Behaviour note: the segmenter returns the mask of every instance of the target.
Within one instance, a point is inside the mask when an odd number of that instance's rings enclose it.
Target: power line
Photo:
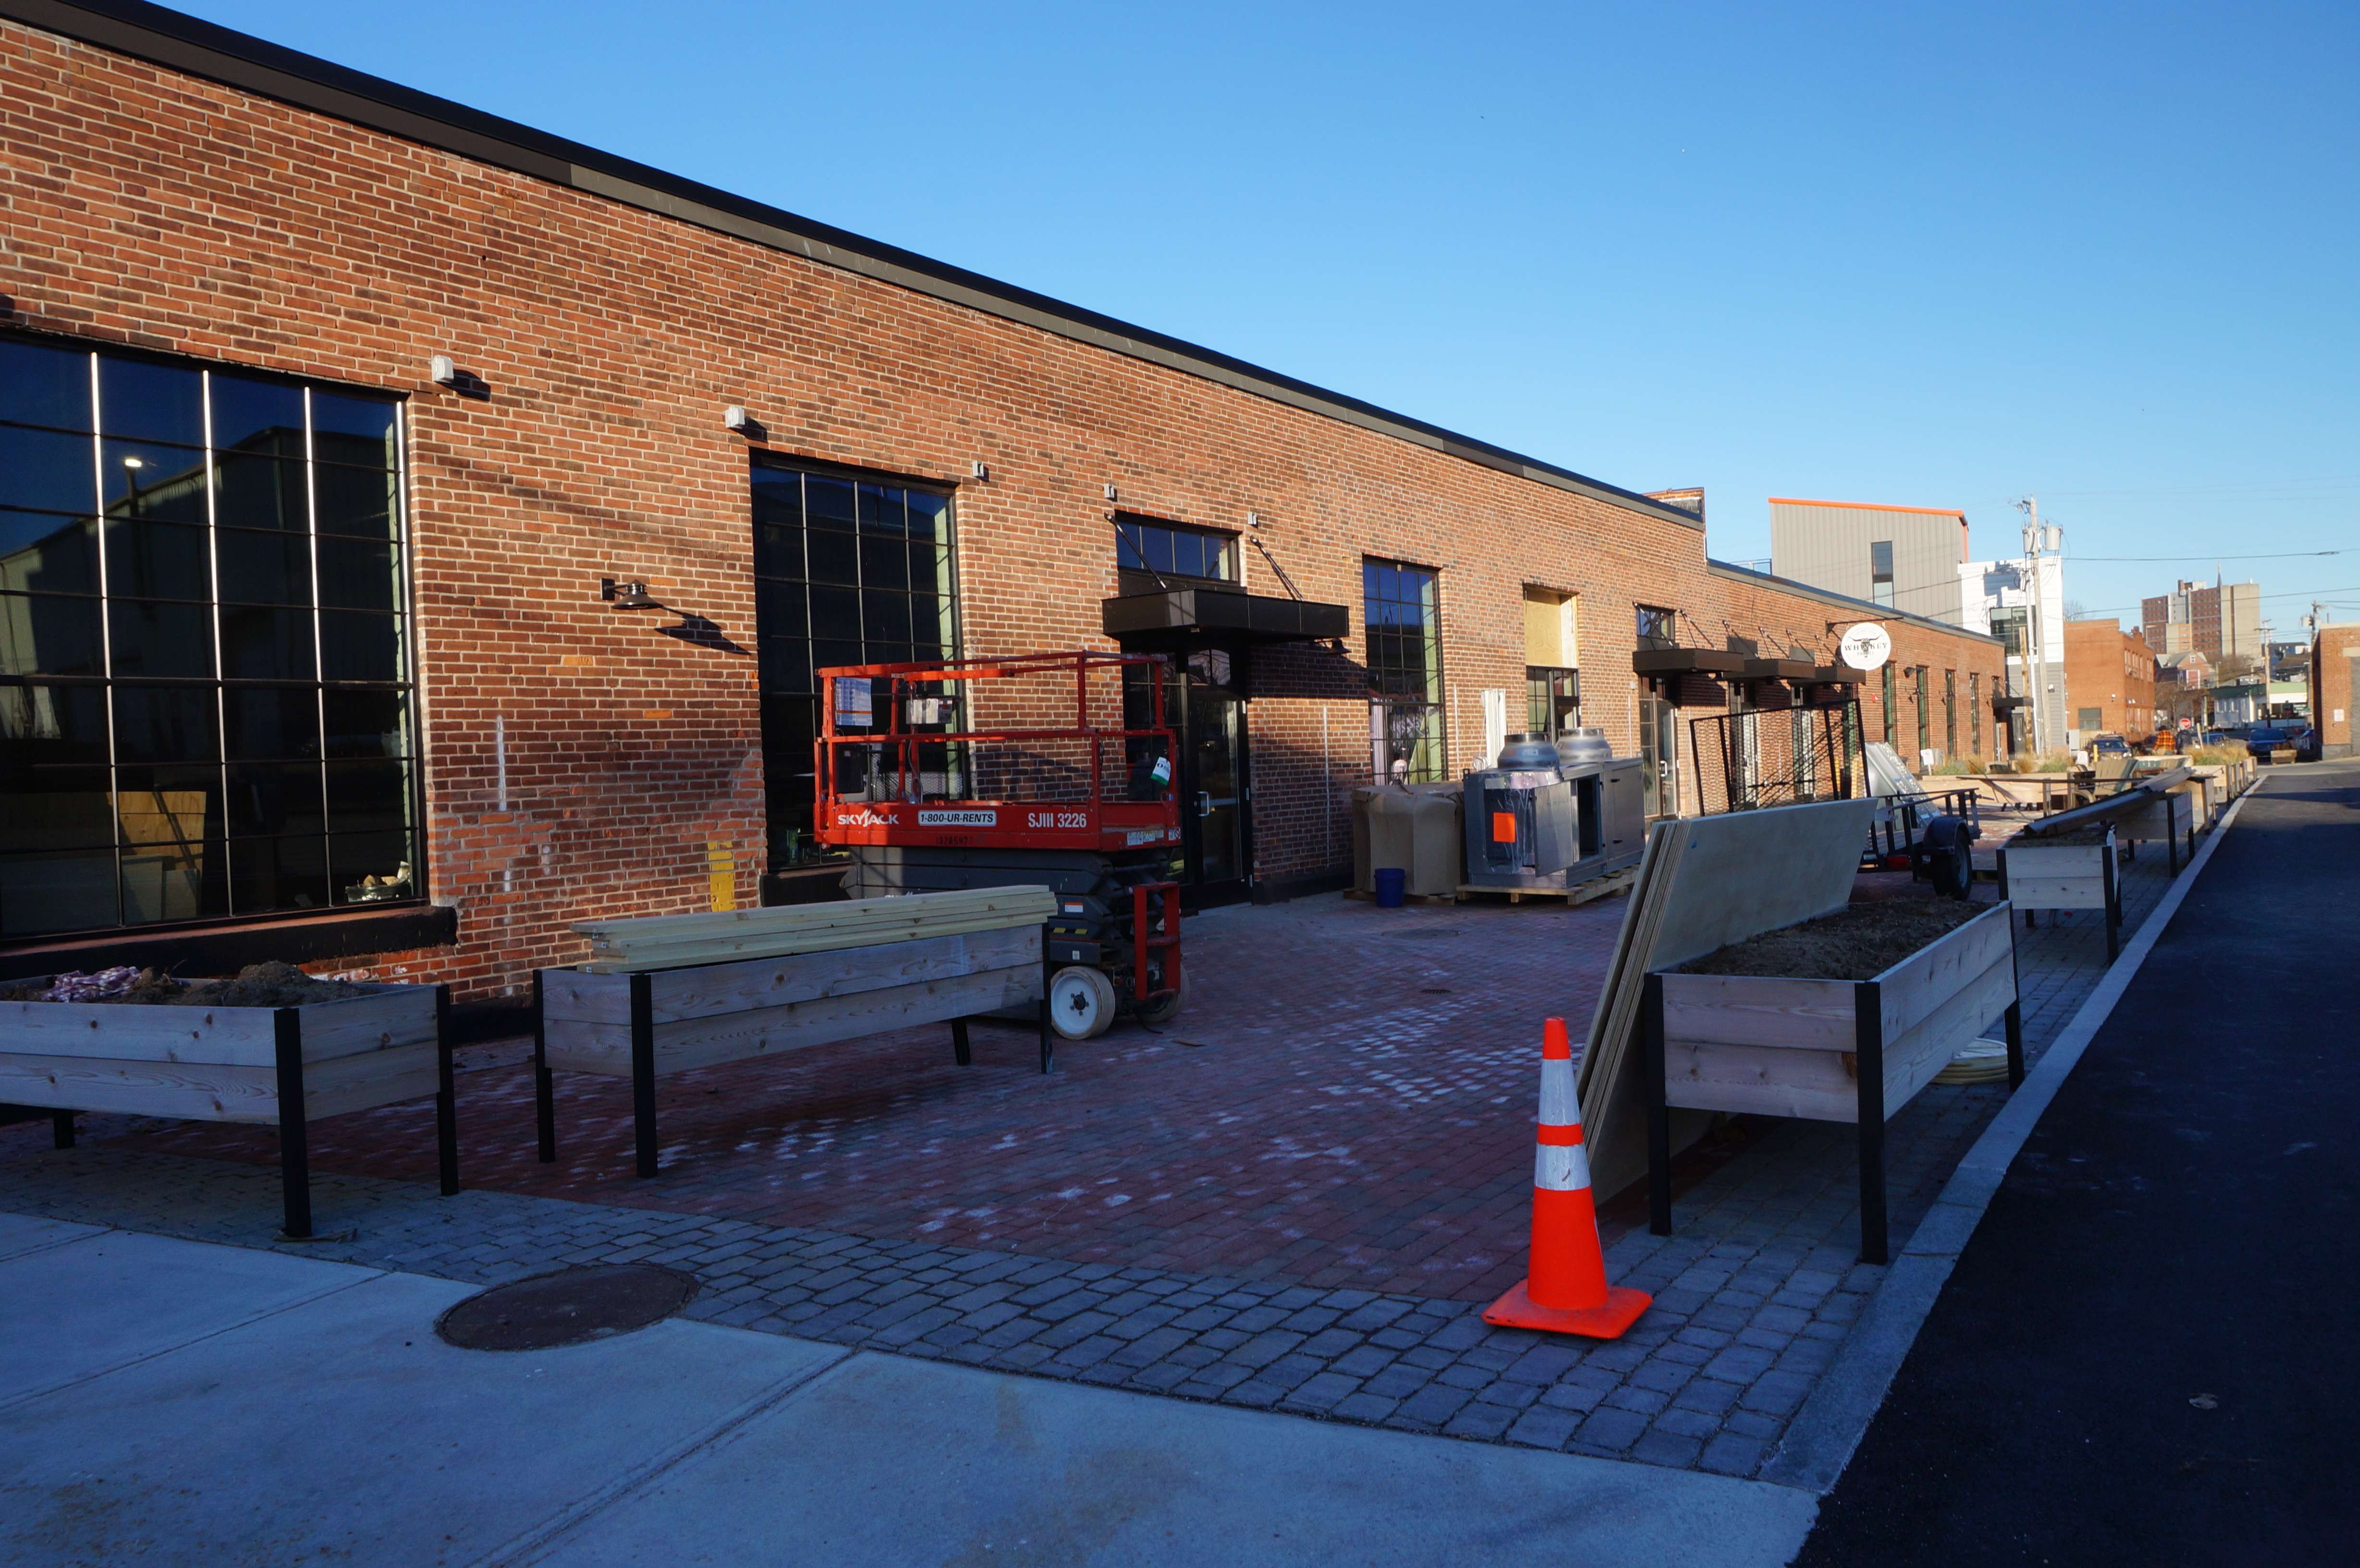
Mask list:
[[[2062,558],[2073,561],[2100,562],[2168,562],[2195,561],[2216,561],[2307,558],[2336,556],[2345,553],[2341,549],[2308,551],[2230,555],[2209,554],[2134,557],[2100,557],[2073,554]]]

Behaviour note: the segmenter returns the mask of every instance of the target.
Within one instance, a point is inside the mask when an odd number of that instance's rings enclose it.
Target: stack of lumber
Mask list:
[[[1646,974],[1695,959],[1752,936],[1831,912],[1849,902],[1861,849],[1877,802],[1867,798],[1697,818],[1666,820],[1654,823],[1592,1021],[1579,1073],[1581,1116],[1595,1191],[1601,1202],[1645,1173],[1646,1151],[1638,1025]],[[1710,1113],[1675,1112],[1673,1132],[1675,1149],[1702,1134]]]
[[[593,958],[582,968],[592,974],[613,975],[843,950],[1041,924],[1055,913],[1056,898],[1045,886],[1016,886],[780,907],[721,913],[585,921],[572,928],[591,941]]]

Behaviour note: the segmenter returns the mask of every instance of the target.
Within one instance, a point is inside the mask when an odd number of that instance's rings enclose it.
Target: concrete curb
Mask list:
[[[2230,805],[2203,844],[2090,995],[1964,1157],[1882,1281],[1830,1367],[1798,1412],[1758,1480],[1823,1494],[1832,1488],[1865,1432],[1943,1286],[2019,1149],[2131,983],[2243,807],[2263,781],[2257,779]]]

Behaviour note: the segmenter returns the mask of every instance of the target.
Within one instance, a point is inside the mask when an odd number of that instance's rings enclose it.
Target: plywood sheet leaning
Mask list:
[[[1646,973],[1693,959],[1752,936],[1829,913],[1846,905],[1876,802],[1866,798],[1655,822],[1592,1021],[1578,1079],[1594,1190],[1602,1201],[1645,1174],[1644,1119],[1635,1049],[1638,1009]],[[1693,1139],[1706,1120],[1700,1112],[1674,1123],[1675,1148]]]

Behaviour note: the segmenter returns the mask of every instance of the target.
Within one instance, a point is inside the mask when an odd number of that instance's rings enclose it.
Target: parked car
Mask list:
[[[2122,735],[2112,734],[2100,734],[2092,737],[2090,748],[2093,758],[2125,756],[2131,754],[2132,746]]]
[[[2296,761],[2319,761],[2322,756],[2321,736],[2314,727],[2307,727],[2294,734],[2292,744],[2293,756]]]
[[[2214,746],[2225,744],[2232,738],[2226,730],[2215,728],[2205,731],[2202,737],[2202,744],[2208,746]]]
[[[2284,730],[2267,726],[2257,726],[2248,731],[2245,741],[2249,753],[2258,765],[2275,760],[2274,752],[2285,752],[2290,759],[2294,757],[2293,738]]]

